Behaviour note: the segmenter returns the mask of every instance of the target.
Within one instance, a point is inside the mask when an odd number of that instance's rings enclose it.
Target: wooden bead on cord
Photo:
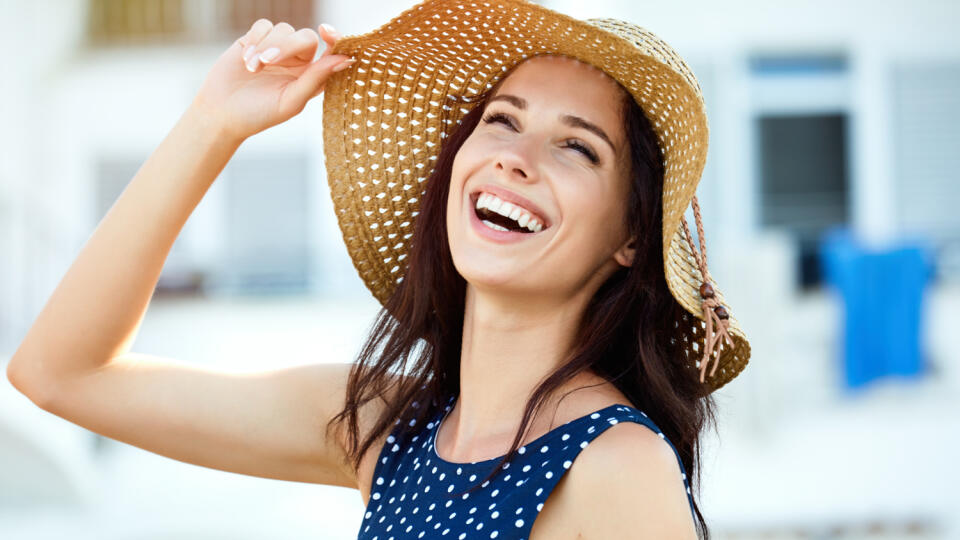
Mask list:
[[[712,356],[714,364],[709,376],[713,376],[719,364],[719,351],[724,347],[721,342],[717,354],[713,354],[718,341],[724,337],[724,342],[733,347],[733,342],[728,333],[729,321],[729,314],[727,310],[717,299],[709,275],[707,264],[706,246],[700,211],[697,199],[695,195],[691,198],[698,232],[699,251],[694,245],[684,216],[680,216],[686,239],[695,257],[703,279],[699,289],[702,300],[701,305],[705,323],[704,351],[700,367],[700,383],[704,382],[706,369]]]

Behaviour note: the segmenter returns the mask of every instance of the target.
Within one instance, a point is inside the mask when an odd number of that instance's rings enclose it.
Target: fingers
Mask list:
[[[333,73],[347,68],[354,63],[355,59],[339,54],[323,56],[315,62],[294,81],[288,85],[283,100],[288,102],[302,105],[308,100],[322,92],[325,83]]]
[[[272,33],[259,45],[253,54],[255,57],[259,53],[258,59],[262,65],[275,64],[289,66],[303,65],[312,61],[318,48],[320,39],[317,33],[311,29],[304,28],[290,34],[280,33],[275,37]]]
[[[319,32],[306,28],[296,31],[288,23],[282,22],[274,24],[267,19],[259,19],[252,26],[246,35],[238,40],[244,64],[249,72],[257,72],[265,65],[274,64],[288,66],[294,66],[312,62],[321,41],[326,44],[321,57],[328,56],[336,42],[340,37],[339,33],[327,24],[321,24],[318,28]]]
[[[282,21],[273,25],[267,33],[257,42],[248,44],[244,51],[243,59],[248,71],[257,72],[265,62],[277,62],[282,52],[287,52],[291,48],[288,44],[289,38],[295,33],[293,27],[289,24]]]
[[[261,18],[254,22],[246,34],[240,38],[236,42],[239,46],[241,55],[245,62],[256,47],[270,32],[274,26],[272,22],[265,18]]]
[[[330,54],[337,40],[342,36],[331,26],[329,24],[323,23],[318,27],[319,33],[326,45],[321,57],[325,56]]]

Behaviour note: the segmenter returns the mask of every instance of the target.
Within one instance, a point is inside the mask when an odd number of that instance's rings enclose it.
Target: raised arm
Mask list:
[[[313,62],[320,36],[310,28],[294,32],[291,25],[260,19],[222,54],[210,71],[195,99],[138,171],[88,239],[11,358],[6,374],[13,385],[43,409],[98,433],[176,459],[205,466],[259,476],[342,485],[355,484],[354,472],[343,466],[341,443],[324,436],[325,421],[342,406],[349,364],[326,364],[247,374],[217,372],[130,351],[168,253],[185,222],[245,138],[298,114],[346,57],[325,54]],[[275,47],[278,54],[269,65],[244,62],[243,51],[252,45],[256,55]],[[325,39],[331,46],[337,37],[321,28]]]

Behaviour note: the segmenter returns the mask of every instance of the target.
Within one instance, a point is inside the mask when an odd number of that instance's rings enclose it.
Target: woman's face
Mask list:
[[[454,158],[447,210],[447,231],[454,265],[470,285],[482,290],[564,298],[592,292],[620,265],[630,264],[625,216],[629,187],[627,177],[629,153],[624,136],[620,109],[623,90],[612,78],[588,64],[561,56],[539,56],[526,60],[507,77],[487,103],[482,119]]]

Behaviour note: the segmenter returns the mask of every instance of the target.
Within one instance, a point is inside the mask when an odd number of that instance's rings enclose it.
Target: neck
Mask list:
[[[460,393],[455,405],[443,422],[444,440],[442,453],[445,458],[460,462],[488,459],[506,453],[520,425],[526,404],[538,385],[565,361],[588,297],[569,299],[565,302],[516,304],[516,297],[505,300],[479,292],[469,285],[467,290],[460,364]],[[556,407],[554,400],[563,395],[562,387],[550,397],[532,421],[521,445],[549,430]],[[563,386],[581,384],[592,375],[583,372]]]

